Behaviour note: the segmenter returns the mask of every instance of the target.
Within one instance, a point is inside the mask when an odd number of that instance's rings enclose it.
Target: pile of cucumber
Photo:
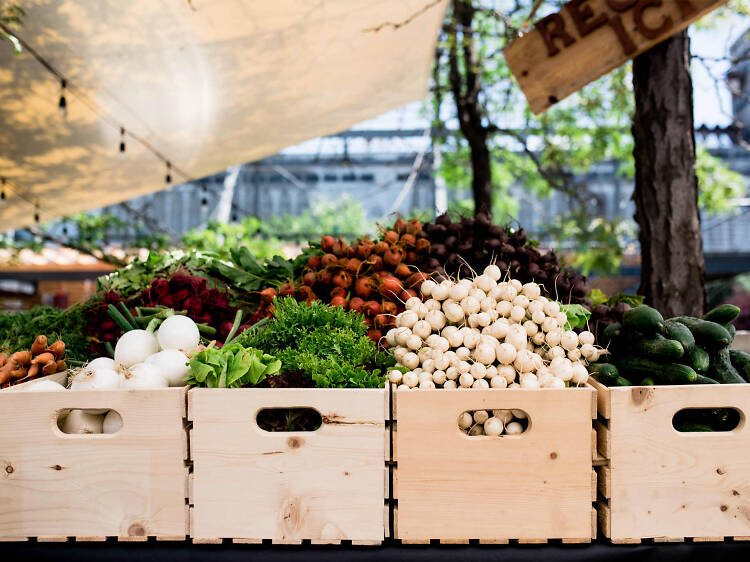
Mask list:
[[[603,331],[601,344],[610,353],[604,356],[607,361],[589,365],[589,370],[599,382],[608,386],[696,384],[736,384],[750,381],[750,354],[730,348],[735,331],[732,321],[740,314],[740,309],[734,305],[726,304],[715,308],[701,318],[682,316],[665,320],[657,310],[642,304],[624,313],[622,323],[611,324]]]

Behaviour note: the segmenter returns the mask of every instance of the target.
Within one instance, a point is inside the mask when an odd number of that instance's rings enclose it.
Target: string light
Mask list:
[[[34,219],[34,221],[37,225],[40,221],[39,207],[37,203],[35,206]]]
[[[236,213],[233,213],[231,217],[231,222],[236,222],[238,221],[238,217]]]
[[[120,127],[120,136],[119,153],[123,156],[126,151],[125,136],[125,129],[124,127]]]
[[[58,105],[59,111],[64,120],[67,116],[67,103],[65,95],[65,91],[67,84],[66,80],[63,77],[61,80],[61,91]]]
[[[170,185],[172,181],[171,172],[171,165],[170,161],[166,161],[166,173],[165,180],[168,185]]]
[[[6,179],[4,178],[0,178],[0,201],[5,202],[6,198],[6,189],[5,191]]]

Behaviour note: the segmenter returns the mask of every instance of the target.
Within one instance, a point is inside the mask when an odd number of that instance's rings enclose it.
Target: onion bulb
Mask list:
[[[123,334],[117,342],[115,347],[114,358],[115,363],[124,367],[129,367],[138,363],[142,363],[149,356],[155,353],[159,350],[159,343],[153,334],[145,330],[131,330]]]
[[[127,389],[148,389],[165,388],[169,386],[165,377],[161,374],[159,370],[154,364],[146,363],[139,363],[129,368],[125,373],[125,379],[122,383],[121,387]]]
[[[181,315],[173,315],[164,320],[157,333],[158,342],[162,349],[175,349],[187,352],[196,348],[200,342],[200,333],[197,325],[191,318]]]
[[[166,349],[146,358],[145,363],[154,365],[165,379],[170,387],[178,387],[185,386],[185,380],[191,370],[188,364],[188,357],[181,351],[174,349]]]

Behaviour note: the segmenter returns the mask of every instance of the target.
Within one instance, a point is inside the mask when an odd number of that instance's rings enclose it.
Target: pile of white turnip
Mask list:
[[[510,435],[518,435],[524,432],[528,426],[528,416],[523,410],[513,409],[496,409],[494,410],[480,410],[462,413],[458,419],[458,426],[462,431],[471,436],[478,436],[485,435],[489,436]]]
[[[500,281],[501,273],[497,266],[491,264],[478,276],[458,280],[424,281],[420,289],[426,301],[414,296],[406,302],[406,310],[396,317],[396,328],[391,329],[385,337],[394,350],[397,365],[409,369],[406,373],[393,369],[389,374],[390,381],[400,390],[416,389],[559,388],[582,385],[588,380],[587,361],[597,361],[601,350],[594,346],[594,335],[589,331],[566,330],[567,318],[559,303],[542,296],[540,286],[535,283],[522,284],[517,280]]]
[[[114,358],[100,357],[91,361],[84,367],[70,371],[66,387],[52,380],[33,381],[18,390],[33,391],[93,390],[126,389],[153,389],[183,386],[189,371],[188,354],[199,347],[200,336],[197,324],[187,316],[174,315],[165,319],[156,333],[145,330],[132,330],[124,333],[115,346]],[[70,410],[58,423],[64,433],[79,434],[116,433],[122,426],[122,418],[117,412],[104,409]]]

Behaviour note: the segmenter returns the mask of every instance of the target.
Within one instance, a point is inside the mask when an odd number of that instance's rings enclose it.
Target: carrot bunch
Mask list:
[[[29,350],[22,350],[11,354],[5,353],[0,353],[0,389],[43,376],[47,376],[66,370],[67,365],[64,359],[65,351],[65,343],[61,340],[57,340],[49,346],[46,335],[39,335],[32,344]]]

